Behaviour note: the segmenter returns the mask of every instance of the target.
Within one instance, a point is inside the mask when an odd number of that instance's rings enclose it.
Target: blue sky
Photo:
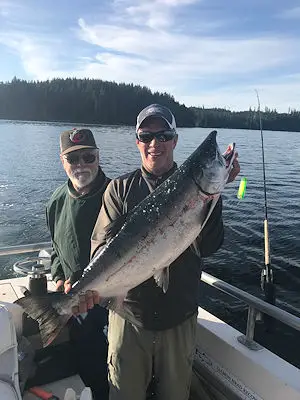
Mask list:
[[[14,76],[30,80],[41,80],[59,77],[88,77],[112,81],[138,84],[173,95],[176,100],[189,106],[225,107],[234,111],[257,106],[255,88],[259,91],[262,107],[267,106],[283,112],[291,108],[300,109],[300,0],[165,0],[0,0],[0,81],[11,80]]]

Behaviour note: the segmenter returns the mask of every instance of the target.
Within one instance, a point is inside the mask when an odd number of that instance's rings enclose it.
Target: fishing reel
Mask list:
[[[13,269],[16,273],[28,276],[29,278],[29,282],[28,291],[31,293],[29,294],[37,296],[47,294],[47,275],[50,271],[50,265],[51,261],[50,256],[47,252],[41,253],[36,257],[26,258],[25,260],[16,262],[13,265]]]

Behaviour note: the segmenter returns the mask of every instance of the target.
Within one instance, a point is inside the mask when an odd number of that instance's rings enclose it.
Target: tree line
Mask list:
[[[239,111],[231,111],[226,109],[197,107],[188,107],[176,101],[173,96],[167,93],[152,92],[149,88],[138,85],[111,82],[93,79],[78,79],[74,78],[60,79],[55,79],[44,81],[28,81],[14,78],[9,82],[0,82],[0,119],[39,121],[49,121],[114,125],[135,125],[136,116],[142,108],[152,103],[160,103],[170,108],[176,116],[177,125],[183,127],[259,129],[259,115],[257,110]],[[288,113],[279,113],[275,110],[265,109],[261,114],[263,129],[268,130],[277,130],[300,131],[300,112],[291,109]]]

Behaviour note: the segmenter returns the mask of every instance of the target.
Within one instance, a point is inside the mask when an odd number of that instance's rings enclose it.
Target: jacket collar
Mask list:
[[[177,166],[176,162],[174,162],[173,167],[168,171],[164,174],[160,176],[155,175],[151,173],[144,168],[144,166],[141,166],[142,176],[148,180],[152,182],[157,184],[162,182],[172,175],[177,168]]]

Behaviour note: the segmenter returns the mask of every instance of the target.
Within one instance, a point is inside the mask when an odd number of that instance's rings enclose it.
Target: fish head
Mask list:
[[[222,154],[217,143],[216,137],[217,135],[217,131],[212,131],[198,148],[193,170],[193,174],[195,182],[204,193],[211,195],[220,193],[224,188],[230,172],[235,154],[235,143],[230,144],[224,154]]]

